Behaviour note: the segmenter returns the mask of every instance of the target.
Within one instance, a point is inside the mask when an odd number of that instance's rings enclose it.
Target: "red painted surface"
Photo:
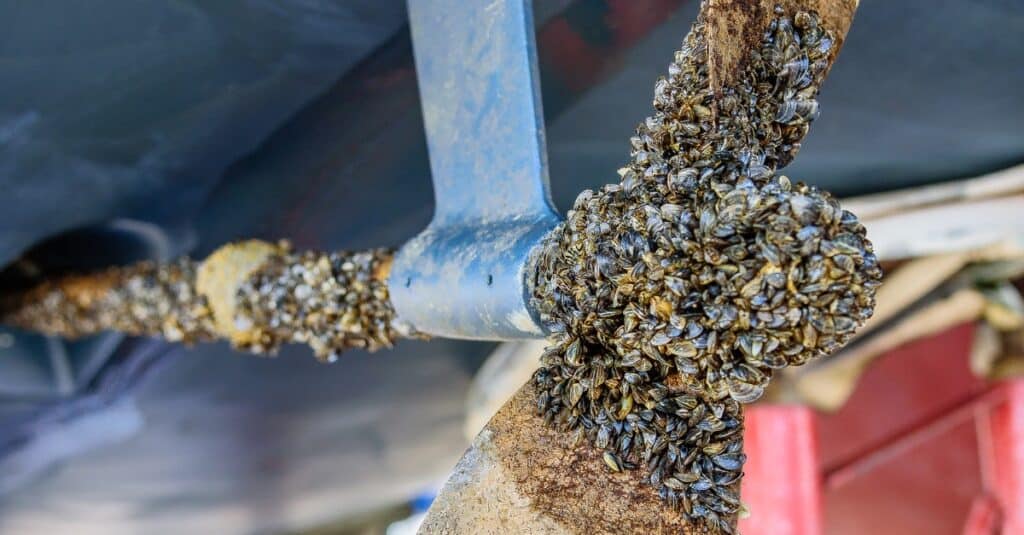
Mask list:
[[[746,449],[749,457],[742,496],[751,510],[751,517],[741,522],[741,531],[747,535],[805,533],[846,534],[1024,535],[1024,380],[993,386],[973,377],[966,366],[973,329],[968,324],[900,348],[881,358],[865,374],[847,405],[835,414],[817,415],[798,407],[758,406],[747,414]]]
[[[999,507],[993,498],[986,497],[978,497],[972,504],[962,532],[963,535],[999,535],[1000,529]]]
[[[1001,535],[1024,535],[1024,380],[1017,380],[999,386],[1000,401],[993,409],[979,413],[977,429],[981,447],[980,455],[987,490],[997,503],[1001,516]]]
[[[960,535],[973,500],[983,492],[971,404],[986,392],[987,385],[971,373],[966,362],[973,336],[973,326],[965,325],[903,346],[878,359],[867,371],[847,404],[834,414],[820,416],[818,425],[823,473],[825,477],[824,510],[825,533],[838,535],[871,533],[880,535],[897,534]]]
[[[853,477],[848,477],[839,485],[829,485],[825,493],[825,524],[828,535],[898,534],[959,535],[973,500],[983,491],[977,458],[973,423],[967,419],[959,424],[910,442],[908,447],[901,447],[894,451],[880,450],[872,454],[881,456],[881,460],[867,465]]]
[[[901,346],[875,361],[864,374],[850,399],[837,413],[821,415],[818,428],[824,470],[832,470],[878,447],[887,440],[915,426],[944,414],[985,390],[987,384],[970,373],[967,360],[973,336],[973,326],[966,324],[936,335]]]
[[[754,406],[746,412],[744,442],[748,460],[744,468],[745,476],[742,491],[743,499],[751,513],[751,517],[740,522],[739,531],[745,535],[818,535],[822,533],[821,501],[821,489],[814,415],[809,408],[797,406]]]

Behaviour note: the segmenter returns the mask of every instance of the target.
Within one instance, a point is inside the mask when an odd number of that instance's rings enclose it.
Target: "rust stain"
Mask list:
[[[711,532],[688,523],[682,512],[666,507],[654,488],[644,482],[644,470],[612,472],[605,467],[601,452],[585,441],[573,447],[569,434],[548,427],[534,412],[538,393],[531,380],[500,410],[486,428],[492,432],[496,455],[522,495],[530,499],[532,508],[538,513],[553,520],[571,532],[591,534],[649,533],[671,533],[689,535],[703,535]]]
[[[831,65],[842,46],[853,19],[859,0],[706,0],[701,13],[708,30],[708,51],[709,75],[712,86],[719,93],[726,88],[734,86],[742,75],[750,51],[759,47],[763,34],[773,17],[776,5],[785,14],[791,16],[800,10],[819,13],[823,26],[834,33],[836,40],[829,63]]]

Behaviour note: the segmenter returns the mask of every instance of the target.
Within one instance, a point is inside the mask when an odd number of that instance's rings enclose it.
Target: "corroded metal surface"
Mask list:
[[[641,473],[634,471],[611,472],[604,467],[601,453],[585,443],[573,443],[572,437],[548,426],[532,410],[539,392],[528,383],[503,407],[480,433],[438,496],[420,530],[424,534],[468,535],[473,534],[602,534],[641,533],[702,535],[715,532],[690,522],[682,512],[665,507],[654,488],[643,484]]]

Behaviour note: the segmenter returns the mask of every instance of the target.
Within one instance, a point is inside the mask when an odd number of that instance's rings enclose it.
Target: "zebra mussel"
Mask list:
[[[230,322],[239,335],[227,331],[217,323],[215,307],[200,290],[200,273],[210,260],[199,262],[185,257],[166,264],[143,262],[131,266],[110,268],[98,273],[66,276],[47,281],[23,293],[6,296],[0,306],[0,318],[6,323],[70,338],[88,335],[111,329],[135,335],[161,336],[169,341],[189,343],[227,338],[234,347],[256,353],[273,354],[283,344],[292,342],[310,345],[318,359],[333,363],[345,349],[365,349],[371,351],[390,347],[398,337],[423,337],[408,324],[397,319],[388,295],[386,280],[393,254],[388,250],[317,252],[294,253],[286,242],[280,242],[255,270],[241,279],[234,294],[226,296],[232,303]],[[230,243],[217,251],[245,246]],[[216,285],[231,284],[220,279]],[[240,267],[218,268],[229,271]]]
[[[112,329],[134,335],[159,335],[170,341],[190,343],[216,338],[212,316],[205,299],[195,291],[197,263],[186,257],[167,264],[143,262],[131,266],[110,268],[97,274],[81,276],[74,275],[41,284],[24,295],[5,296],[2,317],[4,323],[68,338],[77,338]]]
[[[834,37],[813,13],[801,12],[789,17],[777,9],[760,48],[752,52],[739,83],[716,94],[710,87],[704,22],[698,19],[665,76],[655,83],[654,114],[640,124],[631,140],[631,162],[619,171],[620,181],[579,195],[565,222],[547,239],[538,260],[533,303],[554,334],[533,380],[541,393],[536,408],[548,423],[584,437],[604,452],[604,463],[612,470],[641,468],[666,502],[709,530],[731,532],[731,518],[741,507],[737,491],[743,465],[741,404],[758,400],[774,371],[836,350],[871,315],[881,272],[862,225],[827,193],[775,174],[794,158],[818,108],[815,96],[826,71]]]
[[[235,321],[239,329],[253,334],[239,347],[258,353],[272,353],[283,343],[294,342],[310,345],[318,359],[328,362],[336,361],[344,350],[355,348],[373,351],[391,347],[398,336],[413,336],[414,332],[396,319],[394,310],[389,300],[385,277],[379,275],[391,261],[392,252],[382,249],[356,252],[341,251],[331,252],[306,251],[301,253],[286,252],[270,258],[240,286],[236,298]]]

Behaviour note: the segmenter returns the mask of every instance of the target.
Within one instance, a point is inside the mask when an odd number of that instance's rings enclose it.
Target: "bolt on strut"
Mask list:
[[[255,352],[271,352],[284,342],[308,343],[320,359],[332,360],[345,348],[388,348],[397,338],[429,335],[489,339],[550,336],[540,369],[480,437],[519,437],[496,443],[513,486],[541,513],[566,523],[565,506],[543,490],[554,485],[575,501],[576,528],[609,532],[608,515],[646,527],[641,513],[655,511],[647,521],[689,532],[731,532],[741,507],[738,494],[743,462],[741,404],[757,400],[774,371],[836,350],[871,313],[881,274],[863,227],[827,193],[776,174],[793,159],[818,112],[817,92],[840,48],[857,5],[854,0],[707,1],[664,77],[655,82],[654,114],[639,125],[630,142],[631,158],[616,183],[581,193],[565,221],[559,223],[549,200],[529,7],[521,0],[458,7],[456,0],[420,0],[409,5],[437,202],[434,222],[393,257],[389,251],[294,253],[286,245],[252,241],[226,245],[201,262],[186,260],[167,265],[144,264],[51,281],[5,300],[3,321],[25,328],[71,337],[111,329],[187,342],[221,338]],[[440,530],[480,512],[443,493],[427,523]],[[595,499],[603,485],[635,485],[634,504],[625,511]],[[599,482],[596,487],[557,485],[569,465],[575,477]],[[560,447],[558,456],[528,446],[512,453],[509,444],[539,441]],[[529,465],[551,470],[514,476]],[[471,492],[463,480],[456,497]]]

